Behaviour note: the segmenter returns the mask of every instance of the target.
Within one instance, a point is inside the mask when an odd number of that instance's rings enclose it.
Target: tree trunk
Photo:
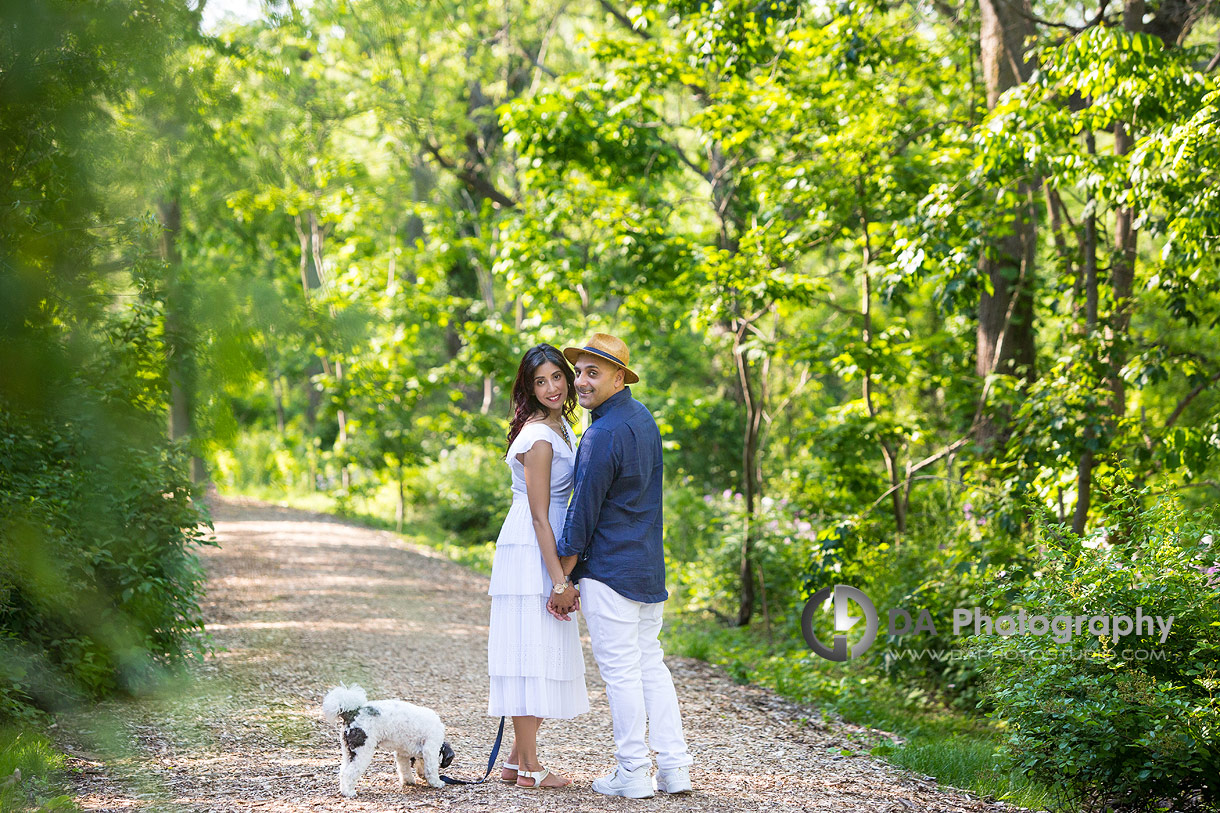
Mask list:
[[[323,228],[315,211],[311,210],[308,215],[309,228],[308,243],[312,260],[311,264],[324,294],[329,297],[331,291],[329,275],[324,262],[324,245],[330,226]],[[338,435],[336,445],[341,451],[348,439],[346,413],[341,407],[336,410],[336,417],[338,425]],[[342,392],[343,372],[343,360],[338,353],[333,365],[333,376],[337,386]],[[349,486],[349,468],[344,464],[341,471],[344,488]],[[337,318],[337,312],[333,304],[327,304],[332,319]]]
[[[1027,381],[1033,381],[1035,355],[1032,293],[1036,258],[1036,190],[1040,184],[1029,180],[1017,184],[1017,193],[1020,201],[1011,212],[1011,227],[1006,234],[992,239],[989,254],[982,259],[980,270],[990,283],[991,292],[984,290],[980,296],[976,345],[976,372],[981,378],[994,373],[1017,374]],[[1035,33],[1027,0],[980,0],[980,53],[989,108],[993,108],[1004,91],[1029,79],[1031,68],[1025,57],[1025,41]],[[1007,415],[992,416],[984,413],[977,428],[977,442],[985,449],[993,449],[1002,443]]]
[[[310,293],[312,289],[319,287],[320,283],[317,269],[313,266],[310,242],[311,235],[304,227],[300,215],[294,215],[293,219],[299,243],[299,267],[303,296],[307,304],[310,302]]]
[[[751,325],[750,316],[741,312],[741,302],[737,299],[735,307],[736,313],[729,326],[734,335],[733,352],[735,365],[737,369],[743,417],[742,479],[745,502],[745,515],[739,572],[740,599],[737,620],[738,626],[747,626],[752,619],[755,600],[755,574],[753,562],[757,508],[762,492],[761,472],[758,444],[761,419],[765,406],[762,387],[758,386],[756,365],[749,358],[743,346]],[[718,247],[732,254],[738,253],[742,221],[735,178],[725,154],[714,141],[708,149],[708,180],[711,186],[711,204],[719,225],[717,240]]]
[[[1108,356],[1106,360],[1108,387],[1111,393],[1111,421],[1120,421],[1125,414],[1126,402],[1125,385],[1120,374],[1128,356],[1124,347],[1130,324],[1138,234],[1134,227],[1135,211],[1132,207],[1119,206],[1115,212],[1114,249],[1110,280],[1114,304],[1106,329]],[[1098,327],[1097,233],[1095,216],[1090,215],[1085,222],[1085,249],[1087,304],[1087,333],[1092,336]],[[1085,450],[1078,465],[1077,486],[1077,504],[1073,519],[1073,532],[1078,535],[1085,532],[1091,500],[1092,474],[1096,453],[1092,450]],[[1125,0],[1123,17],[1124,30],[1140,33],[1144,28],[1145,0]],[[1123,121],[1114,125],[1114,155],[1120,159],[1130,151],[1133,141]],[[1096,152],[1093,134],[1087,132],[1087,149],[1090,156]]]
[[[753,554],[756,504],[762,484],[758,481],[757,442],[761,416],[761,410],[754,391],[754,371],[742,344],[749,325],[742,319],[735,334],[734,351],[743,396],[745,411],[742,464],[743,468],[745,521],[739,571],[741,593],[737,621],[739,626],[747,626],[752,618],[755,598],[754,585]]]
[[[294,215],[293,220],[299,243],[299,270],[303,296],[307,309],[311,304],[311,290],[319,286],[318,275],[311,262],[310,237],[299,215]],[[314,357],[305,367],[303,379],[300,383],[306,397],[305,410],[306,423],[311,435],[315,430],[318,412],[321,406],[321,394],[314,385],[312,379],[323,370],[321,362]],[[310,486],[311,491],[316,488],[316,480],[311,471]]]
[[[1135,211],[1130,207],[1118,207],[1115,217],[1115,251],[1112,266],[1112,287],[1114,299],[1114,313],[1111,320],[1110,351],[1110,387],[1112,394],[1112,410],[1115,420],[1121,419],[1126,411],[1125,386],[1120,374],[1126,360],[1125,342],[1130,324],[1138,234],[1134,227]],[[1126,31],[1142,33],[1145,8],[1144,0],[1127,0],[1124,6],[1123,23]],[[1121,159],[1130,151],[1133,141],[1124,122],[1116,122],[1114,130],[1114,154]]]
[[[182,278],[182,264],[177,242],[181,227],[181,210],[179,198],[175,197],[157,202],[157,209],[162,228],[160,239],[160,253],[166,268],[165,313],[165,341],[167,372],[170,390],[168,433],[172,440],[190,440],[193,434],[193,403],[195,376],[190,320],[190,297],[186,284]],[[206,482],[206,468],[201,458],[192,453],[190,461],[190,476],[193,483]]]
[[[1083,221],[1084,284],[1086,301],[1085,310],[1085,337],[1092,337],[1097,329],[1099,300],[1098,295],[1097,241],[1096,218],[1094,211],[1094,194],[1090,193],[1086,209],[1089,213]],[[1077,481],[1077,499],[1072,524],[1073,533],[1081,536],[1086,528],[1091,499],[1092,474],[1095,463],[1095,453],[1090,449],[1086,449],[1078,462]],[[1086,132],[1086,147],[1089,154],[1095,154],[1095,142],[1092,132]]]
[[[285,427],[285,411],[283,389],[283,380],[281,375],[277,372],[273,372],[272,379],[272,386],[276,411],[277,434],[282,441],[284,439]]]
[[[397,484],[396,527],[396,532],[402,533],[404,522],[405,513],[404,466],[400,463],[397,468],[396,474]]]

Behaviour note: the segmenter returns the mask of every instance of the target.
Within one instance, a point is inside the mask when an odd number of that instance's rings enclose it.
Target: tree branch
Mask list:
[[[466,185],[469,190],[481,197],[488,199],[506,208],[516,208],[517,202],[501,192],[485,178],[467,168],[458,166],[453,162],[443,156],[440,145],[430,138],[426,138],[423,143],[424,148],[437,162],[440,166],[447,170]]]
[[[943,0],[933,0],[933,6],[948,22],[955,23],[959,23],[962,7],[955,8],[951,6]]]
[[[632,20],[621,11],[615,7],[607,0],[598,0],[598,4],[608,13],[614,17],[625,27],[637,35],[646,40],[652,40],[652,35],[645,31],[636,28]]]
[[[525,57],[537,70],[542,72],[553,78],[557,77],[557,74],[540,61],[538,57],[533,54],[519,42],[514,41],[513,44],[519,53]]]
[[[1065,29],[1077,34],[1100,24],[1104,19],[1110,0],[1103,0],[1096,15],[1089,21],[1082,26],[1076,26],[1065,23],[1052,21],[1041,18],[1027,11],[1019,4],[1019,0],[1001,0],[1013,13],[1036,24],[1048,27]]]
[[[932,455],[909,467],[908,474],[912,474],[954,453],[969,443],[974,431],[973,426],[968,434],[937,452]]]
[[[1165,423],[1165,430],[1171,429],[1182,413],[1186,408],[1206,387],[1220,379],[1220,372],[1217,372],[1208,379],[1198,385],[1180,401]]]
[[[904,487],[913,481],[932,480],[938,480],[952,483],[955,482],[952,478],[943,477],[934,475],[921,475],[917,477],[911,477],[897,483],[892,486],[875,500],[870,506],[862,511],[857,517],[863,518],[873,511],[879,504],[896,491]]]
[[[1170,487],[1154,492],[1150,492],[1150,496],[1157,496],[1176,491],[1192,488],[1211,488],[1220,491],[1220,482],[1213,480],[1204,480],[1198,482],[1182,484]]]

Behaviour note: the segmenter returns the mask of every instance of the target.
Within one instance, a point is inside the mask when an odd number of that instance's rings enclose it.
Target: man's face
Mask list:
[[[576,375],[575,386],[579,404],[587,410],[592,410],[598,407],[607,399],[623,388],[624,374],[622,368],[591,354],[582,354],[577,359],[574,366]]]

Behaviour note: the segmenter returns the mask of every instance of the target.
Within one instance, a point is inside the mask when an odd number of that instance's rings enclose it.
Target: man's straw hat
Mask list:
[[[570,363],[575,364],[578,357],[586,353],[597,356],[613,363],[623,369],[625,374],[624,382],[629,385],[639,382],[639,377],[628,367],[629,361],[629,352],[624,342],[616,337],[602,333],[594,333],[585,343],[583,347],[568,347],[563,350],[563,354]]]

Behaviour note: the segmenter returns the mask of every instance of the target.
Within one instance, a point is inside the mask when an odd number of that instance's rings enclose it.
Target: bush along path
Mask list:
[[[334,811],[440,810],[449,811],[593,811],[645,809],[667,811],[985,811],[1013,809],[900,770],[867,755],[878,736],[856,726],[823,722],[816,710],[799,708],[761,688],[738,686],[717,668],[691,659],[669,658],[695,763],[691,771],[694,794],[643,800],[608,799],[591,791],[590,782],[613,767],[611,725],[604,689],[584,638],[591,712],[572,721],[545,722],[539,738],[544,764],[575,779],[572,787],[556,790],[522,790],[493,781],[481,786],[399,789],[392,756],[379,753],[351,800],[337,794],[338,735],[321,720],[319,704],[327,689],[341,681],[361,683],[372,698],[399,697],[437,710],[457,755],[447,774],[467,777],[482,774],[497,721],[486,716],[486,637],[489,608],[485,578],[386,532],[370,530],[323,516],[247,502],[220,500],[213,511],[220,548],[202,551],[209,577],[205,614],[217,650],[186,681],[137,702],[113,704],[58,724],[77,770],[78,801],[85,810]]]

